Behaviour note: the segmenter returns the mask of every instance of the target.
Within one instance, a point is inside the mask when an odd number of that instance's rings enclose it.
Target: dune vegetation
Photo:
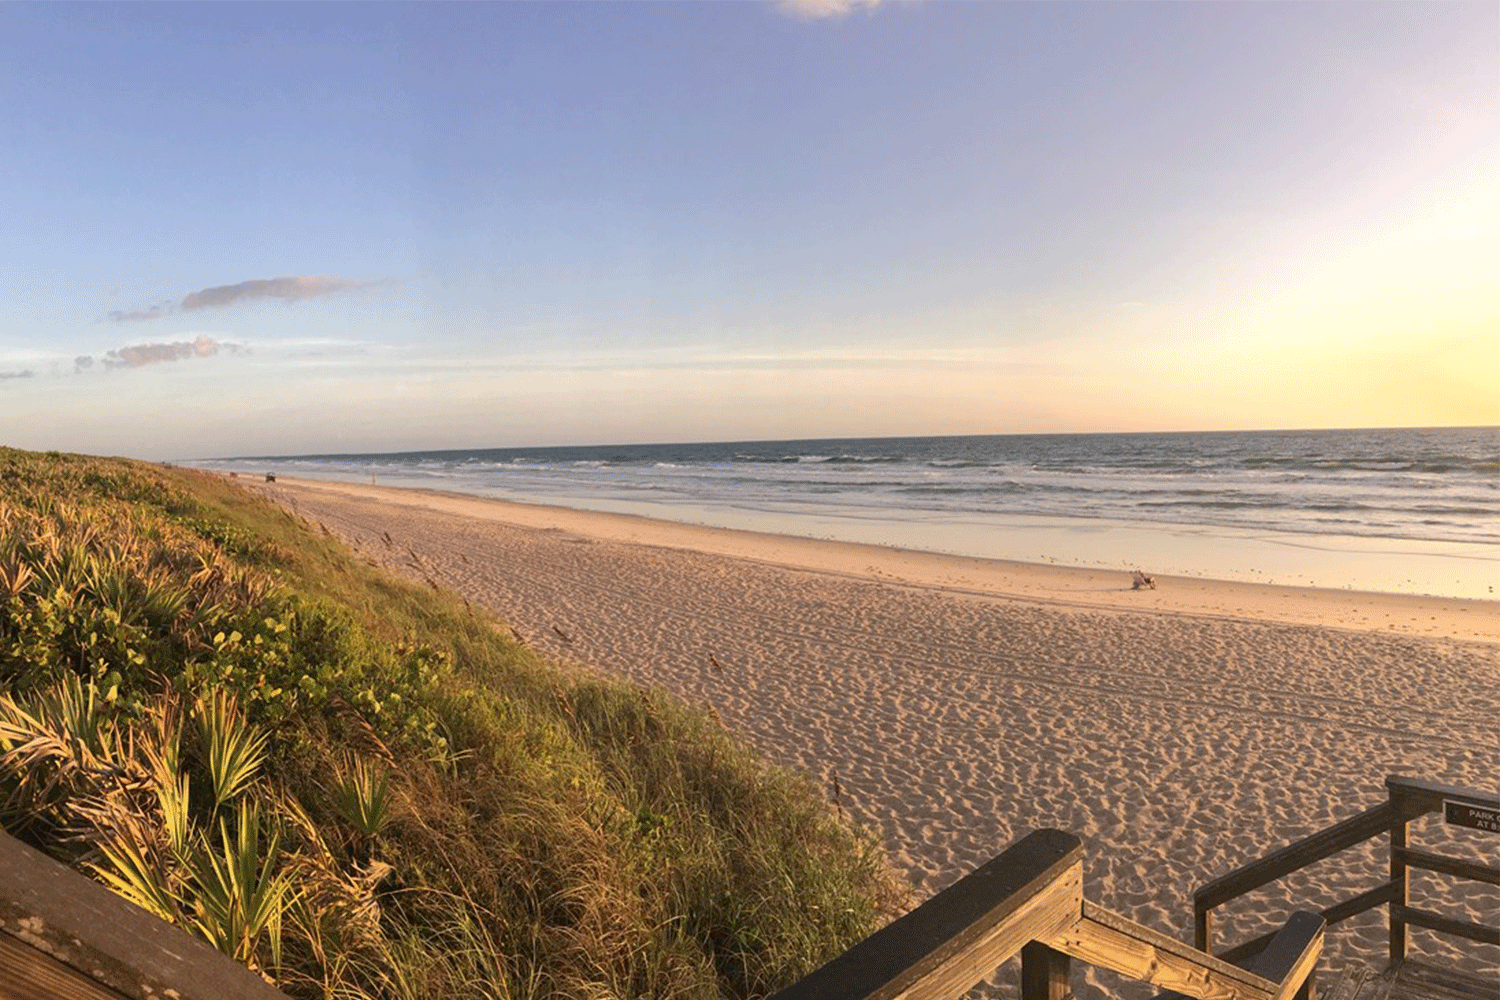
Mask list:
[[[660,693],[547,662],[451,594],[399,580],[361,560],[333,538],[220,476],[123,461],[0,449],[0,825],[249,966],[296,998],[757,997],[775,990],[846,948],[887,918],[898,894],[871,837],[836,817],[807,779],[761,763],[710,719]]]

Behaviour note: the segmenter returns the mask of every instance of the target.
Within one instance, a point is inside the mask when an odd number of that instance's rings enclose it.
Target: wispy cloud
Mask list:
[[[253,348],[245,342],[222,340],[208,334],[189,334],[182,340],[128,344],[101,352],[71,355],[66,353],[29,350],[0,350],[0,381],[38,378],[44,375],[54,378],[86,375],[141,368],[162,363],[213,357],[219,355],[249,355]]]
[[[807,21],[844,18],[857,9],[872,11],[881,4],[882,0],[777,0],[776,5],[780,12],[795,19]]]
[[[163,303],[141,309],[112,311],[106,316],[112,322],[134,322],[154,320],[178,311],[191,312],[230,306],[241,302],[262,299],[278,299],[290,303],[344,291],[390,284],[389,279],[371,280],[346,279],[334,276],[291,276],[266,279],[254,279],[227,285],[215,286],[187,293],[179,303]]]
[[[121,310],[111,311],[107,318],[114,322],[130,322],[147,321],[159,318],[171,311],[170,305],[161,305],[139,310]]]
[[[228,306],[241,301],[265,298],[273,298],[294,302],[351,289],[366,287],[381,283],[346,279],[329,276],[301,276],[251,280],[229,285],[212,287],[191,293],[184,297],[180,308],[189,311]]]
[[[206,335],[201,335],[191,341],[185,341],[129,345],[109,351],[100,359],[106,368],[126,367],[130,368],[193,357],[206,357],[218,354],[222,346],[215,339]]]

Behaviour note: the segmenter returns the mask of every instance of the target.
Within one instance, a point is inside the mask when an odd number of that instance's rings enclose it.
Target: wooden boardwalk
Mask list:
[[[1381,973],[1361,966],[1347,966],[1340,975],[1328,977],[1320,990],[1321,1000],[1500,1000],[1500,978],[1484,977],[1452,968],[1433,966],[1416,960],[1408,960]]]
[[[1072,962],[1090,964],[1163,989],[1159,1000],[1500,1000],[1500,979],[1407,959],[1409,928],[1418,927],[1485,945],[1500,945],[1500,928],[1411,906],[1408,873],[1412,868],[1500,886],[1500,868],[1474,860],[1444,856],[1409,844],[1410,822],[1436,812],[1449,824],[1500,834],[1500,796],[1396,775],[1386,779],[1387,800],[1215,879],[1194,893],[1195,943],[1188,946],[1096,905],[1083,897],[1079,880],[1081,844],[1063,831],[1037,831],[958,883],[779,994],[772,1000],[953,1000],[1014,954],[1021,954],[1021,1000],[1070,1000]],[[1318,912],[1290,913],[1279,931],[1220,950],[1214,948],[1214,911],[1222,905],[1374,837],[1388,837],[1390,866],[1383,882]],[[1382,905],[1387,909],[1391,965],[1384,973],[1352,965],[1340,971],[1316,969],[1327,927]]]

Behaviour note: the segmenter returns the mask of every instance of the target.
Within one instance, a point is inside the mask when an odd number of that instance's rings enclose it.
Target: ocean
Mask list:
[[[711,524],[971,555],[1113,568],[1140,565],[1147,571],[1329,587],[1491,598],[1500,579],[1500,428],[964,436],[482,449],[391,453],[240,457],[184,463],[222,470],[417,487]]]

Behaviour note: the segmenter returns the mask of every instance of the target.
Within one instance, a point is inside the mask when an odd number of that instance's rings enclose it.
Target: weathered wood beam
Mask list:
[[[66,998],[70,1000],[128,1000],[123,994],[102,985],[49,955],[5,933],[0,933],[0,1000],[38,1000],[42,998]]]
[[[1032,941],[1045,939],[1079,918],[1082,908],[1082,846],[1077,837],[1058,830],[1040,830],[1020,840],[994,859],[795,984],[774,995],[776,1000],[949,1000],[964,993]]]
[[[123,995],[131,1000],[160,1000],[163,996],[184,1000],[287,1000],[285,995],[223,954],[121,898],[81,874],[0,832],[0,934],[54,960],[107,989],[99,996]],[[40,985],[29,991],[26,979],[16,986],[27,1000],[89,996],[75,992],[45,993]]]
[[[1043,942],[1053,948],[1081,960],[1137,980],[1199,1000],[1274,1000],[1280,984],[1199,951],[1191,946],[1085,901],[1082,918]]]
[[[1391,775],[1386,778],[1385,784],[1392,799],[1402,801],[1410,818],[1441,809],[1443,801],[1455,801],[1470,805],[1500,809],[1500,795],[1490,792],[1443,785],[1433,782],[1401,775]]]
[[[1408,848],[1401,848],[1396,852],[1405,865],[1425,870],[1500,886],[1500,869],[1477,862],[1443,856],[1420,850]]]
[[[1450,918],[1424,910],[1402,905],[1393,904],[1392,908],[1407,925],[1424,928],[1464,938],[1485,944],[1500,945],[1500,928],[1486,926]]]
[[[1386,801],[1350,818],[1282,848],[1258,860],[1220,877],[1197,890],[1194,895],[1195,913],[1206,911],[1299,869],[1389,830],[1396,817],[1396,809],[1391,801]]]

